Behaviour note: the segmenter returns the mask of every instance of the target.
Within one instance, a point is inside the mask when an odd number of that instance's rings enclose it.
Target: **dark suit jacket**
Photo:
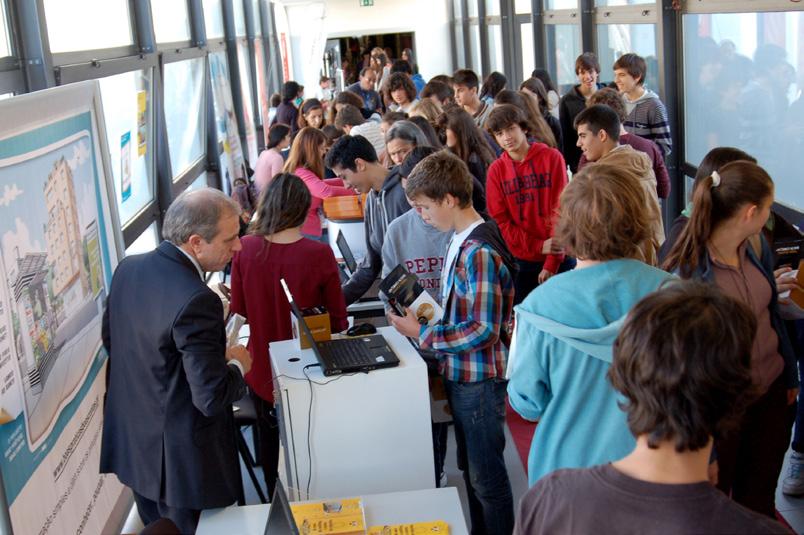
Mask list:
[[[202,509],[230,505],[236,500],[240,484],[240,471],[234,439],[234,425],[231,404],[245,394],[245,385],[241,372],[225,362],[225,332],[221,300],[203,282],[192,262],[170,243],[164,242],[151,253],[124,258],[115,271],[103,320],[103,343],[109,357],[100,467],[101,473],[115,473],[122,483],[146,498],[179,508]]]

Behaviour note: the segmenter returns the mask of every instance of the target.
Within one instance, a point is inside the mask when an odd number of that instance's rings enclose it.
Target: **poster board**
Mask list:
[[[107,356],[101,345],[102,310],[114,271],[123,250],[109,162],[98,81],[88,81],[15,97],[0,103],[0,211],[0,470],[10,526],[14,533],[101,533],[125,492],[116,477],[98,474]]]

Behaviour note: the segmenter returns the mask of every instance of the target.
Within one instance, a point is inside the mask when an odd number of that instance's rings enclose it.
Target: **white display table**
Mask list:
[[[360,496],[363,501],[367,527],[375,526],[441,520],[449,523],[450,535],[468,535],[468,533],[457,490],[453,487],[448,488],[366,495]],[[263,534],[271,505],[253,505],[241,507],[233,506],[225,508],[202,511],[196,535],[243,534]]]
[[[276,386],[276,410],[279,423],[284,464],[280,460],[280,477],[287,489],[290,500],[319,499],[334,496],[359,495],[431,488],[435,486],[430,410],[426,365],[409,341],[390,326],[379,329],[400,359],[400,366],[352,375],[325,377],[318,367],[308,368],[306,378],[303,367],[317,362],[312,350],[299,350],[297,340],[270,343],[270,351]]]

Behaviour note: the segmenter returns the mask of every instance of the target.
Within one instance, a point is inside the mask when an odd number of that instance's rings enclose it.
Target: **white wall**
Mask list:
[[[426,80],[438,74],[452,73],[447,0],[375,0],[375,6],[361,7],[358,0],[324,0],[320,2],[299,0],[277,0],[277,10],[283,5],[287,15],[291,35],[293,68],[295,79],[304,85],[308,95],[312,95],[317,85],[324,46],[327,38],[403,32],[414,32],[416,60],[421,74]],[[324,7],[322,22],[319,7],[322,3]]]

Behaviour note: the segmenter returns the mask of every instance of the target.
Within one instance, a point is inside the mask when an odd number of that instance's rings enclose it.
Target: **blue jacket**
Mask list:
[[[612,359],[612,345],[628,312],[640,300],[674,276],[635,260],[619,259],[557,275],[538,287],[516,309],[516,330],[510,354],[508,394],[511,406],[527,420],[539,420],[528,459],[529,486],[555,469],[588,467],[609,462],[625,456],[634,448],[635,440],[628,428],[625,414],[618,406],[618,395],[606,378]]]
[[[778,301],[778,294],[773,271],[774,260],[772,252],[764,236],[760,235],[761,239],[761,249],[760,258],[758,258],[754,249],[750,244],[746,247],[747,255],[750,261],[758,268],[768,281],[772,291],[771,301],[769,306],[771,325],[777,333],[779,346],[778,350],[784,361],[783,375],[788,389],[799,387],[799,380],[796,354],[788,334],[785,324],[780,315]],[[692,273],[692,278],[714,283],[714,275],[709,254],[705,253],[699,262],[696,271]]]
[[[426,83],[422,76],[418,73],[411,76],[412,81],[416,89],[417,94],[417,98],[419,98],[424,87]]]

